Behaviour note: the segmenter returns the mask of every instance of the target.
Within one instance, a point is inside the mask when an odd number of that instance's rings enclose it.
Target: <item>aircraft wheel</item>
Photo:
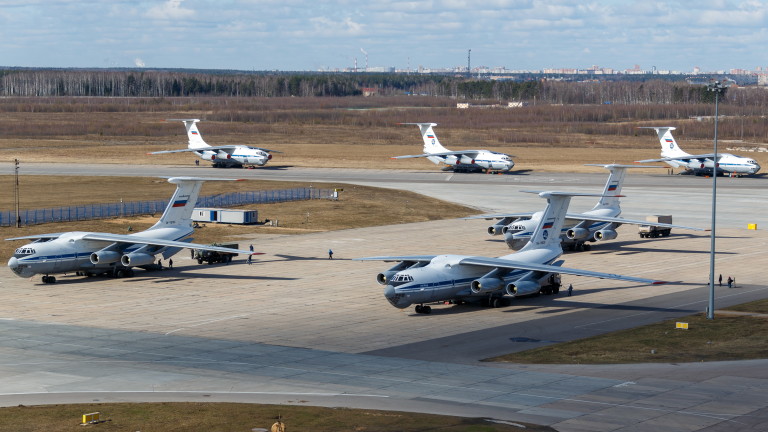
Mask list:
[[[126,276],[126,271],[122,269],[120,269],[116,271],[115,276],[118,278],[122,278]]]
[[[423,312],[423,307],[421,305],[417,305],[416,307],[415,305],[415,312],[419,314],[422,314]]]
[[[560,286],[559,285],[555,285],[552,290],[552,291],[554,294],[558,294],[560,289]]]
[[[132,277],[134,276],[134,272],[132,268],[131,270],[130,268],[126,270],[125,275],[127,277]]]
[[[498,308],[501,306],[501,302],[499,298],[496,298],[492,299],[490,304],[492,308]]]
[[[583,245],[583,249],[586,251],[592,250],[591,249],[591,245],[586,243]]]
[[[422,309],[422,313],[426,314],[430,314],[431,312],[431,307],[429,306],[423,306]]]

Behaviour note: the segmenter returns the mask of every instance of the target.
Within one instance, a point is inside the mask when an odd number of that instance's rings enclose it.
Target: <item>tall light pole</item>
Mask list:
[[[717,156],[718,127],[719,111],[719,95],[724,92],[725,88],[719,81],[708,84],[708,90],[714,92],[715,96],[714,144],[712,176],[713,180],[712,187],[711,230],[710,263],[709,295],[706,319],[714,319],[714,305],[715,283],[715,250],[716,228],[716,202],[718,157]]]
[[[15,178],[14,193],[15,207],[16,225],[17,229],[21,227],[21,223],[19,209],[20,196],[19,187],[19,180],[18,176],[19,172],[19,160],[14,158],[15,168]]]

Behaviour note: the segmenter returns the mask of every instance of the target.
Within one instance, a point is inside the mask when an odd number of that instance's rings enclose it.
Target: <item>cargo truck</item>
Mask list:
[[[669,236],[671,232],[671,228],[666,228],[647,225],[639,225],[639,234],[641,238],[650,238],[665,237]],[[672,224],[672,215],[651,215],[646,217],[646,221],[657,223]]]

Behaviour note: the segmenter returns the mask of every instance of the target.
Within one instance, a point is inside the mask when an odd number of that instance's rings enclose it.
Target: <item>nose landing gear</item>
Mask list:
[[[54,276],[44,275],[42,278],[42,282],[46,284],[51,284],[56,283],[56,279]]]
[[[430,306],[418,305],[416,306],[415,307],[415,312],[419,314],[430,314],[431,312],[431,308]]]

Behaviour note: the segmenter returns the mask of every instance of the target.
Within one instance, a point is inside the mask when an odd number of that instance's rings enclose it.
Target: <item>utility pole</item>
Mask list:
[[[14,188],[15,202],[16,227],[19,228],[21,227],[21,222],[19,210],[20,204],[19,178],[19,160],[14,158],[15,168],[15,184]]]
[[[711,226],[710,266],[709,295],[706,319],[714,320],[715,268],[716,216],[717,177],[718,163],[718,124],[719,110],[718,112],[719,95],[724,92],[725,88],[719,81],[716,81],[708,85],[708,90],[715,92],[715,110],[714,133],[714,147],[712,177],[713,178],[712,189]]]

